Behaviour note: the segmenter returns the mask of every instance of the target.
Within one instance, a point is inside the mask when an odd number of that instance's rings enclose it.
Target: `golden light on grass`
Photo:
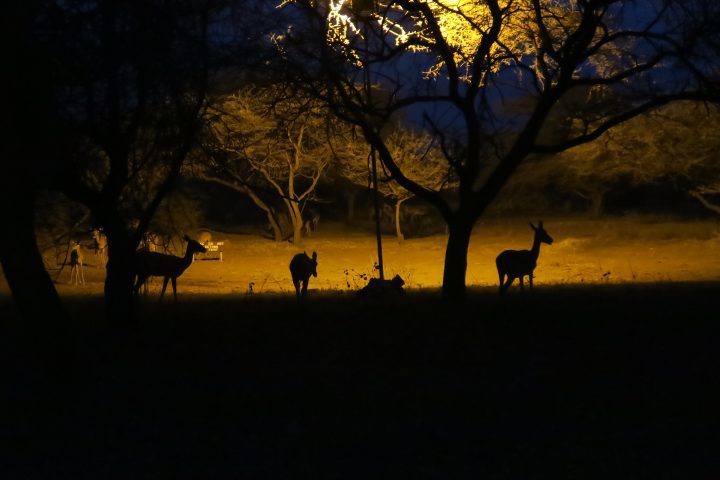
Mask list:
[[[543,245],[536,270],[536,286],[566,284],[716,281],[720,280],[720,233],[715,222],[651,221],[634,217],[603,220],[545,218],[545,229],[556,239],[552,246]],[[375,240],[371,231],[348,230],[342,225],[325,224],[316,234],[303,240],[302,244],[278,243],[259,236],[214,233],[214,239],[225,242],[223,260],[197,261],[178,279],[178,295],[181,300],[184,294],[218,294],[247,295],[252,287],[253,294],[286,292],[294,295],[289,269],[290,258],[298,252],[318,251],[318,277],[310,280],[310,291],[349,292],[364,286],[376,260]],[[400,241],[389,235],[383,236],[387,279],[399,273],[406,281],[406,289],[439,288],[442,279],[446,237],[442,234]],[[526,249],[531,247],[532,231],[524,220],[483,221],[478,225],[469,248],[467,282],[470,287],[497,287],[498,282],[494,259],[504,249]],[[93,264],[93,255],[87,255],[89,264],[85,271],[87,286],[76,287],[69,284],[69,269],[59,280],[58,286],[62,294],[102,294],[104,270]],[[155,281],[150,288],[151,295],[158,295],[161,282]]]

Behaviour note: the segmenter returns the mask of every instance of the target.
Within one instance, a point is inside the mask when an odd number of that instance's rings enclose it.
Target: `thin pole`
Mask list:
[[[375,222],[378,259],[378,264],[379,278],[384,281],[384,268],[381,233],[381,225],[378,184],[375,147],[371,145],[370,155],[371,161],[371,169],[374,197]],[[364,79],[367,102],[371,105],[371,95],[370,74],[368,60],[369,53],[368,38],[368,26],[367,21],[364,24],[365,56],[365,60],[363,65],[364,73]]]
[[[372,174],[374,197],[375,220],[376,228],[376,236],[378,256],[378,262],[379,278],[384,281],[384,269],[382,245],[381,232],[381,222],[379,208],[379,197],[377,175],[376,158],[374,146],[371,146],[370,157],[371,155]]]

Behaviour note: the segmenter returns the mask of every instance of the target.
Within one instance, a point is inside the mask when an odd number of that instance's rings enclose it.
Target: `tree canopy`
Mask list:
[[[524,159],[532,154],[560,152],[599,138],[604,132],[644,112],[678,100],[717,99],[717,75],[713,67],[718,61],[717,5],[707,0],[631,2],[616,0],[484,0],[480,1],[404,0],[376,2],[376,10],[361,16],[354,15],[347,1],[314,2],[307,0],[287,0],[284,4],[291,28],[274,36],[286,72],[294,83],[327,103],[336,114],[360,127],[394,181],[437,208],[448,224],[449,232],[442,291],[448,296],[463,297],[465,289],[466,253],[472,227]],[[401,167],[383,138],[382,127],[400,115],[412,118],[436,139],[459,184],[453,200],[412,180]],[[551,138],[540,134],[552,120],[566,126],[562,134]],[[390,94],[381,99],[372,96],[368,84],[376,83]],[[530,108],[520,115],[509,100],[526,99]],[[573,99],[576,109],[567,109],[566,100]]]

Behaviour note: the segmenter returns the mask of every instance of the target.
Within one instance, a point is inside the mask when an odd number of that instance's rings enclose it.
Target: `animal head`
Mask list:
[[[401,278],[399,274],[397,274],[392,278],[391,282],[395,288],[401,288],[405,283],[403,279]]]
[[[188,242],[187,249],[188,251],[195,252],[206,253],[207,250],[203,245],[196,241],[192,239],[187,235],[184,235],[183,239]]]
[[[553,243],[553,238],[544,230],[542,221],[539,221],[537,228],[531,222],[530,224],[531,228],[535,231],[536,237],[543,243],[550,245]]]
[[[312,254],[311,265],[311,272],[313,276],[317,277],[317,254],[314,250]]]

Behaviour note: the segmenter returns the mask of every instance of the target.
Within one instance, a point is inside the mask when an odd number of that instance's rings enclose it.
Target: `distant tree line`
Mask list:
[[[720,213],[720,200],[717,180],[720,176],[720,112],[716,105],[698,102],[677,102],[640,115],[609,131],[596,140],[555,155],[538,155],[521,166],[500,194],[497,202],[506,210],[521,211],[529,205],[565,198],[575,205],[585,205],[590,216],[597,217],[605,212],[607,195],[622,189],[634,189],[638,191],[649,188],[685,196],[689,201],[705,208],[709,212]],[[544,206],[547,212],[553,208],[565,214],[558,203]],[[644,205],[645,209],[652,210],[653,205]]]

